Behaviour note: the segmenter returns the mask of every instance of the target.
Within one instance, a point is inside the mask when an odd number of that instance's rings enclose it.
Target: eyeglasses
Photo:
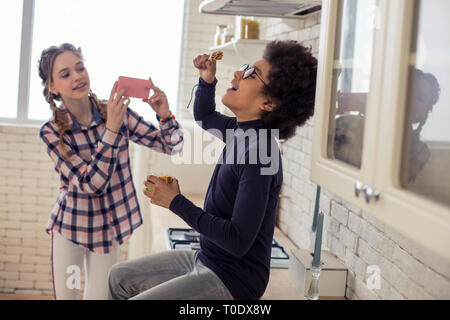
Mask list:
[[[256,72],[256,68],[254,67],[250,67],[250,65],[249,64],[245,64],[238,70],[241,71],[245,71],[242,77],[242,79],[246,79],[255,75],[259,78],[262,83],[267,86],[266,82],[262,79],[260,75]]]

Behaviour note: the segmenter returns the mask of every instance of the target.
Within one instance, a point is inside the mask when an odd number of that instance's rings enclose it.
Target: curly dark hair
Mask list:
[[[314,113],[317,71],[317,60],[311,53],[311,49],[306,48],[297,42],[292,40],[284,41],[275,40],[267,45],[264,53],[263,58],[270,63],[271,69],[268,76],[270,83],[263,88],[263,93],[275,100],[276,108],[272,111],[268,112],[264,112],[262,118],[267,126],[271,129],[279,129],[279,139],[288,139],[295,135],[296,127],[304,124]]]

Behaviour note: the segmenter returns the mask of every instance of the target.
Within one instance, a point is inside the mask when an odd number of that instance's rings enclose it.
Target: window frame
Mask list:
[[[42,124],[42,120],[33,120],[28,118],[29,102],[30,74],[31,76],[31,56],[33,36],[34,16],[35,0],[23,0],[22,23],[21,32],[19,74],[19,79],[16,117],[12,118],[0,117],[0,123],[13,124]]]

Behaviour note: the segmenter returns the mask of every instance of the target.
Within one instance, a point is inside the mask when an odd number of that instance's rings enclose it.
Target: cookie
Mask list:
[[[173,182],[173,178],[170,176],[159,176],[158,178],[163,181],[168,182],[166,183],[171,183]]]
[[[221,51],[217,51],[213,53],[212,53],[210,57],[210,61],[213,62],[217,61],[218,60],[222,60],[223,56],[223,52]]]

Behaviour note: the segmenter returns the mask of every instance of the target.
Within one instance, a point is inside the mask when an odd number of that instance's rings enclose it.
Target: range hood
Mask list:
[[[322,0],[204,0],[199,7],[199,12],[207,14],[229,15],[244,16],[271,17],[288,18],[295,18],[300,19],[305,18],[313,13],[321,10]]]

